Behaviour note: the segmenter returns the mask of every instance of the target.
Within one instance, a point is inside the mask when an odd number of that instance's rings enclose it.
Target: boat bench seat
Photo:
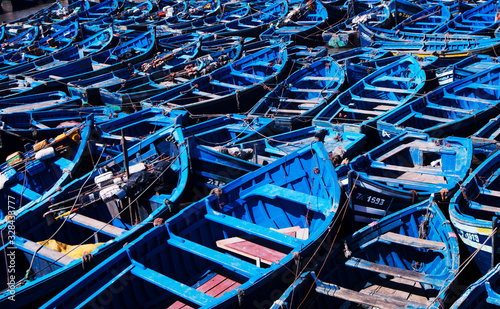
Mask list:
[[[218,223],[246,233],[250,235],[269,240],[276,243],[293,248],[294,248],[300,245],[301,241],[298,239],[285,234],[280,233],[269,228],[265,227],[240,219],[220,213],[215,212],[212,214],[206,214],[205,217],[207,220]]]
[[[300,80],[307,81],[330,81],[339,80],[339,78],[338,77],[334,77],[318,76],[305,76]]]
[[[271,108],[270,111],[274,113],[289,114],[297,114],[299,115],[303,113],[304,111],[305,110],[293,109],[273,108],[275,107]]]
[[[217,264],[225,265],[223,266],[228,269],[232,269],[249,277],[261,272],[261,269],[254,265],[248,262],[239,259],[230,255],[225,254],[211,248],[209,248],[187,239],[179,237],[175,235],[171,235],[171,238],[167,241],[169,245],[181,249],[185,251],[204,258]]]
[[[16,236],[14,242],[15,247],[32,254],[37,252],[37,257],[39,257],[49,261],[61,265],[67,265],[75,260],[73,258],[55,250],[45,247],[37,243],[27,239],[21,238]]]
[[[427,103],[427,107],[433,109],[442,110],[452,112],[456,112],[466,114],[470,114],[474,111],[472,110],[468,110],[456,107],[448,106],[432,103]]]
[[[494,103],[500,100],[490,100],[478,98],[473,98],[464,96],[454,95],[456,94],[445,93],[444,97],[447,98],[456,100],[460,100],[474,102],[482,103],[490,105],[494,105]]]
[[[445,243],[441,242],[435,241],[408,236],[399,234],[392,232],[387,232],[379,236],[379,239],[390,243],[394,243],[427,249],[434,250],[442,250],[446,249]]]
[[[367,294],[369,293],[360,292],[342,287],[334,284],[323,282],[319,280],[315,280],[316,286],[316,292],[348,301],[347,304],[352,303],[367,305],[376,308],[402,308],[413,307],[417,308],[425,306],[424,304],[413,302],[407,299],[403,299],[391,296],[373,293]]]
[[[398,105],[402,103],[403,102],[393,100],[381,99],[374,98],[362,97],[352,94],[351,96],[354,100],[366,102],[381,104],[387,104]]]
[[[197,95],[210,98],[213,99],[217,99],[221,97],[220,95],[215,94],[202,91],[195,89],[191,92],[195,95]]]
[[[277,263],[289,253],[287,252],[281,252],[252,241],[255,238],[251,237],[239,238],[241,237],[231,237],[231,238],[219,240],[216,243],[219,248],[256,260],[256,264],[259,268],[262,263],[269,265],[273,263]],[[281,229],[270,229],[299,239],[307,239],[309,235],[309,228],[301,228],[297,226]]]
[[[72,167],[73,163],[72,161],[62,157],[61,157],[54,161],[54,164],[58,166],[62,170],[66,169],[70,169]]]
[[[217,86],[219,86],[239,90],[247,88],[245,86],[241,86],[233,84],[223,82],[216,80],[212,80],[211,79],[210,84]]]
[[[415,112],[414,116],[417,118],[419,118],[433,121],[438,122],[445,123],[452,122],[455,120],[453,119],[452,119],[440,117],[429,115],[424,114],[416,112]]]
[[[428,167],[409,167],[390,164],[387,164],[382,162],[376,161],[372,161],[371,163],[371,167],[374,168],[394,171],[405,172],[409,172],[417,174],[431,175],[440,176],[445,176],[447,173],[438,168]]]
[[[289,90],[295,92],[304,92],[325,93],[334,93],[338,92],[337,90],[323,89],[304,88],[302,88],[290,87]]]
[[[83,227],[88,228],[97,232],[100,232],[109,236],[116,238],[122,235],[126,230],[98,220],[80,214],[74,213],[67,216],[67,221],[68,221]]]
[[[19,184],[16,184],[10,188],[11,191],[19,195],[19,196],[23,196],[23,198],[26,198],[32,201],[35,200],[41,196],[41,195],[36,192],[31,190],[31,189],[24,187],[22,186],[24,185],[17,183]]]
[[[374,86],[370,84],[365,84],[364,87],[365,90],[374,91],[390,92],[395,93],[407,94],[411,94],[415,92],[415,89],[406,89],[396,88],[384,87]]]
[[[421,283],[437,286],[443,286],[445,281],[437,278],[433,278],[432,276],[427,274],[409,270],[376,263],[354,257],[352,257],[346,262],[346,266],[366,270],[391,276],[398,278],[402,278]]]
[[[382,114],[382,112],[374,110],[370,110],[358,109],[353,108],[345,107],[342,112],[347,113],[364,114],[372,116],[378,116]]]
[[[469,201],[469,205],[468,206],[470,209],[488,212],[495,213],[496,215],[496,213],[500,214],[500,207],[493,206],[489,205],[481,204],[477,202],[473,201]]]
[[[261,81],[265,78],[262,76],[258,76],[260,75],[245,73],[240,71],[236,71],[236,70],[231,72],[232,75],[243,77],[260,81]]]
[[[283,98],[279,100],[283,102],[300,103],[298,104],[308,103],[312,103],[316,104],[324,102],[322,99],[299,99],[287,98]]]
[[[182,299],[186,299],[200,306],[207,306],[213,302],[214,298],[208,295],[182,283],[144,266],[136,261],[132,260],[134,266],[131,270],[131,274],[167,291],[179,296]]]
[[[331,208],[331,202],[327,199],[293,190],[285,188],[271,184],[265,184],[267,185],[260,186],[254,190],[249,191],[240,196],[241,198],[245,198],[250,195],[254,195],[266,197],[272,199],[279,198],[295,202],[306,204],[308,209],[313,211],[322,212],[319,210],[326,210]]]

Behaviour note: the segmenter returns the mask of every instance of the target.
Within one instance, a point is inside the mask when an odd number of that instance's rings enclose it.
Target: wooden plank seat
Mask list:
[[[468,206],[470,209],[488,212],[500,214],[500,207],[489,205],[487,205],[483,203],[481,204],[477,202],[473,201],[469,201],[469,205]]]
[[[405,82],[414,81],[414,78],[403,77],[395,76],[391,76],[387,75],[385,76],[380,76],[374,79],[373,82],[374,83],[384,81],[400,81]]]
[[[240,193],[240,198],[245,198],[250,195],[254,195],[266,197],[272,199],[279,198],[290,201],[295,202],[306,204],[309,210],[319,212],[324,209],[329,209],[332,203],[327,199],[293,190],[292,190],[275,185],[271,184],[267,184],[254,189],[248,191],[244,191]]]
[[[228,239],[218,240],[216,243],[218,247],[238,254],[256,260],[256,265],[260,267],[260,263],[270,265],[274,262],[277,263],[288,254],[259,244],[252,241],[253,237],[239,238],[241,237],[233,237]],[[309,236],[309,228],[301,228],[297,226],[292,227],[281,229],[271,229],[278,232],[300,239],[307,239]]]
[[[418,113],[416,111],[415,116],[415,117],[428,120],[445,123],[452,122],[455,120],[453,119],[452,119],[440,117]]]
[[[396,93],[409,94],[411,94],[415,92],[415,89],[408,89],[394,88],[384,87],[374,86],[370,84],[366,84],[365,82],[364,88],[365,90],[374,91],[379,91]]]
[[[303,79],[301,80],[308,81],[306,80],[319,81],[329,81],[338,80],[338,77],[334,77],[318,76],[305,76],[301,78]]]
[[[489,105],[499,101],[500,100],[491,100],[478,98],[474,98],[447,93],[445,91],[444,97],[447,98],[456,100],[460,100],[474,102],[482,103],[487,104]]]
[[[201,91],[197,89],[193,89],[192,92],[193,94],[202,96],[207,97],[213,99],[217,99],[221,97],[220,95],[215,94],[202,91]]]
[[[418,238],[405,235],[398,234],[393,232],[387,232],[377,237],[381,240],[389,242],[394,243],[416,247],[433,250],[444,250],[447,246],[442,242],[441,242]]]
[[[175,235],[171,235],[171,238],[167,241],[170,245],[181,249],[185,251],[202,257],[208,260],[213,262],[224,266],[225,268],[233,270],[239,273],[242,273],[249,277],[261,272],[261,269],[252,264],[227,254],[222,253],[216,250],[206,247],[194,242],[184,238],[179,237]]]
[[[367,305],[376,308],[406,308],[410,305],[416,308],[422,307],[422,303],[413,302],[406,299],[403,299],[380,294],[359,292],[332,284],[316,280],[316,287],[315,289],[318,293],[334,297],[358,304]]]
[[[324,102],[324,100],[316,98],[317,99],[300,99],[286,98],[282,98],[284,99],[280,99],[280,101],[285,102],[298,103],[302,104],[303,103],[315,103],[315,104]]]
[[[409,270],[376,263],[353,257],[346,262],[346,266],[366,270],[391,276],[393,277],[406,279],[417,282],[437,286],[443,286],[445,282],[442,280],[437,278],[433,278],[432,276],[427,274]]]
[[[115,238],[121,236],[126,230],[119,228],[107,223],[76,213],[74,213],[67,216],[67,221],[68,221],[83,227],[88,228],[97,232],[97,231]]]
[[[135,266],[129,271],[134,275],[154,285],[190,301],[191,302],[200,306],[206,306],[213,302],[214,298],[204,293],[184,284],[164,275],[144,266],[133,260],[132,259],[132,264]]]
[[[305,111],[303,110],[286,109],[278,108],[273,108],[272,107],[271,112],[276,113],[293,114],[301,114]]]
[[[241,86],[233,84],[223,82],[216,80],[212,80],[211,79],[210,84],[217,86],[218,86],[235,89],[239,90],[247,88],[245,86]]]
[[[428,166],[425,167],[421,166],[411,167],[388,164],[381,162],[378,160],[370,162],[370,166],[373,168],[377,168],[396,171],[405,172],[409,172],[421,174],[442,175],[443,173],[439,170],[440,166],[436,167],[432,167]]]
[[[366,102],[382,104],[394,105],[398,105],[402,103],[403,102],[393,100],[381,99],[365,97],[361,97],[353,94],[354,95],[351,95],[354,100],[362,101]]]
[[[351,108],[347,107],[342,110],[344,111],[342,112],[347,113],[364,114],[374,116],[378,116],[382,114],[382,112],[378,111],[368,110]]]
[[[495,190],[491,190],[484,188],[482,188],[481,191],[481,193],[487,195],[495,197],[499,197],[500,199],[500,191]]]
[[[441,104],[431,103],[427,103],[427,107],[429,108],[447,111],[453,112],[457,112],[466,114],[470,114],[473,113],[473,110],[468,110],[456,107],[440,105]]]
[[[288,89],[293,92],[301,92],[308,93],[306,92],[315,93],[334,93],[338,92],[338,90],[322,89],[305,88],[301,88],[291,87]]]
[[[394,106],[390,105],[385,105],[381,104],[379,105],[378,105],[374,107],[373,106],[373,110],[378,111],[388,111],[394,108]]]
[[[226,239],[218,240],[216,243],[218,247],[224,249],[228,251],[233,252],[251,259],[256,259],[256,265],[260,267],[261,263],[269,265],[273,263],[277,263],[287,255],[288,253],[281,252],[254,242],[250,239],[246,239],[238,237],[234,237]]]
[[[23,196],[23,198],[26,198],[32,201],[35,200],[41,196],[40,194],[28,188],[22,186],[24,185],[18,183],[16,184],[10,188],[11,191],[19,195],[19,196]]]
[[[239,71],[232,71],[231,74],[237,76],[244,77],[257,80],[260,81],[262,81],[264,78],[265,77],[253,74],[246,73]]]
[[[35,242],[22,238],[16,236],[14,240],[14,245],[15,247],[32,254],[37,252],[37,257],[39,257],[54,263],[61,265],[67,265],[73,261],[74,259],[62,253],[52,249],[43,246]]]
[[[214,212],[214,214],[206,214],[204,219],[224,225],[243,232],[250,235],[264,239],[292,248],[298,247],[301,243],[299,239],[277,232],[268,228],[230,216],[225,215],[220,213]]]

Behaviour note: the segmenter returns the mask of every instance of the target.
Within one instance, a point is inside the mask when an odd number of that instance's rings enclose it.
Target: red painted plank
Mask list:
[[[241,284],[232,280],[228,278],[220,277],[224,278],[224,279],[215,285],[214,285],[205,293],[208,295],[216,298],[221,296],[226,292],[233,290],[241,285]]]
[[[264,246],[254,243],[250,241],[242,241],[238,242],[230,243],[225,244],[225,246],[238,251],[245,253],[254,257],[259,258],[264,261],[273,262],[278,262],[287,255],[286,254]]]
[[[189,306],[185,304],[180,301],[176,301],[176,302],[171,305],[172,306],[167,307],[167,309],[194,309],[194,308]]]

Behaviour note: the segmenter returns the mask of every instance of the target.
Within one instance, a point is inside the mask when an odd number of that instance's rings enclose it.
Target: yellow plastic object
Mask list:
[[[42,141],[37,143],[33,146],[33,149],[35,152],[41,149],[42,149],[48,145],[47,141],[45,140]]]
[[[77,245],[68,245],[50,238],[50,240],[44,245],[45,241],[38,242],[38,244],[43,245],[48,248],[59,252],[67,255],[75,259],[80,259],[82,255],[86,252],[92,252],[94,249],[103,244],[104,243],[87,244],[79,246]]]

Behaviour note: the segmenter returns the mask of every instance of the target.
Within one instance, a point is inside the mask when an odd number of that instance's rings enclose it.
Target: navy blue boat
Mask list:
[[[288,55],[286,47],[280,43],[248,55],[207,75],[194,79],[189,82],[140,102],[143,108],[157,105],[179,110],[186,110],[193,114],[214,114],[243,112],[249,110],[252,105],[268,91],[268,85],[280,82],[287,73]]]
[[[343,241],[343,245],[334,247],[331,253],[325,251],[317,257],[314,264],[309,267],[315,271],[303,272],[273,305],[270,309],[321,308],[352,308],[357,307],[380,308],[430,308],[437,309],[453,300],[453,289],[460,263],[458,239],[451,226],[435,202],[431,200],[427,200],[388,216],[356,232]]]
[[[188,206],[164,225],[151,229],[60,293],[41,308],[45,308],[102,305],[101,298],[112,289],[116,292],[107,304],[107,308],[130,308],[145,306],[181,307],[186,306],[202,308],[235,308],[240,304],[269,306],[279,295],[273,292],[287,284],[281,279],[285,276],[295,276],[295,259],[302,258],[308,260],[330,229],[336,217],[340,199],[340,191],[333,167],[321,143],[314,143],[289,156],[249,174],[227,185],[208,197]],[[147,295],[138,291],[147,291]]]
[[[500,197],[498,172],[500,160],[499,159],[500,152],[497,151],[489,157],[464,180],[461,190],[454,195],[449,205],[450,220],[457,231],[461,239],[465,244],[482,274],[486,274],[492,266],[492,236],[496,237],[493,232],[493,219],[497,216],[499,209],[498,197]]]
[[[428,199],[431,194],[441,194],[440,200],[446,202],[458,188],[460,183],[467,175],[471,166],[473,150],[471,140],[466,138],[450,137],[442,139],[434,139],[424,134],[406,133],[392,139],[368,152],[353,159],[349,164],[349,191],[353,197],[349,202],[354,212],[356,222],[370,222],[415,203]]]
[[[16,234],[12,242],[1,247],[2,252],[15,254],[17,263],[14,280],[19,283],[15,289],[17,308],[26,307],[37,307],[57,292],[114,253],[126,243],[130,242],[152,227],[155,219],[167,218],[176,212],[187,182],[188,172],[188,154],[180,127],[167,127],[155,134],[149,136],[128,149],[128,165],[124,172],[123,153],[95,166],[91,172],[79,178],[75,178],[49,200],[26,210],[16,217]],[[3,284],[3,292],[0,296],[2,307],[13,305],[8,298],[10,292],[7,286]],[[7,279],[6,269],[1,269],[0,277]],[[2,263],[6,255],[1,255]],[[92,263],[88,262],[91,254]]]
[[[485,308],[500,308],[499,272],[500,270],[500,265],[497,265],[490,269],[488,273],[472,284],[465,290],[460,298],[454,302],[450,309],[462,309]]]
[[[277,126],[284,130],[288,129],[288,131],[309,121],[321,110],[329,103],[343,90],[345,79],[345,72],[336,61],[329,57],[325,57],[298,71],[291,75],[278,85],[270,92],[259,101],[249,113],[253,115],[267,117],[275,119]]]

